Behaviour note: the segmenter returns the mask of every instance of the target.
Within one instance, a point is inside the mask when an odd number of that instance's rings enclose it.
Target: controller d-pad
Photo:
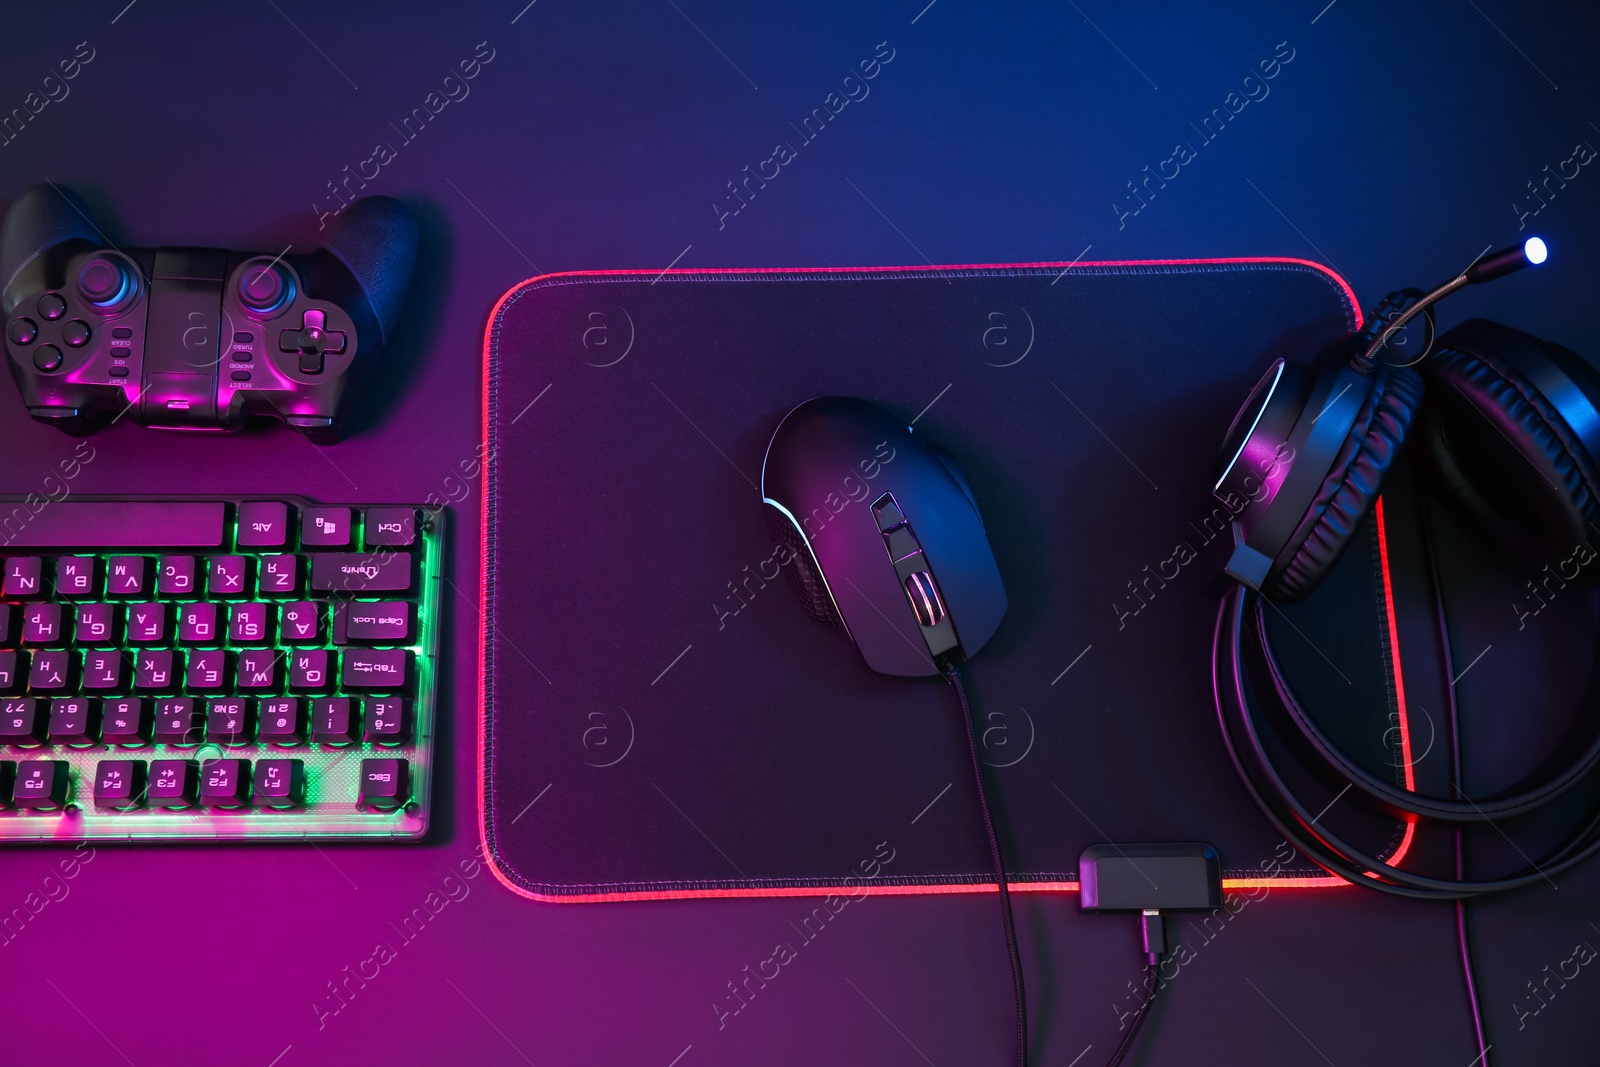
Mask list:
[[[342,354],[346,347],[346,333],[339,331],[326,330],[326,312],[314,308],[304,312],[301,329],[295,330],[284,330],[280,332],[279,345],[281,352],[299,354],[299,371],[308,374],[321,374],[324,368],[323,356]]]

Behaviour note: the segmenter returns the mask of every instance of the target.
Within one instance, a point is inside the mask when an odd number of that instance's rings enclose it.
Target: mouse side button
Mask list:
[[[872,508],[879,530],[886,533],[892,529],[903,524],[905,519],[903,514],[892,494],[885,493],[872,503]]]
[[[897,562],[913,554],[921,551],[921,546],[909,525],[904,523],[882,534],[891,562]]]

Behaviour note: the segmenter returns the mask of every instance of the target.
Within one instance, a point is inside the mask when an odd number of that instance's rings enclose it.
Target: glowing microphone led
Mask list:
[[[1473,284],[1492,281],[1531,265],[1543,264],[1548,257],[1548,248],[1541,238],[1534,236],[1521,243],[1490,254],[1477,261],[1465,273],[1466,281]]]

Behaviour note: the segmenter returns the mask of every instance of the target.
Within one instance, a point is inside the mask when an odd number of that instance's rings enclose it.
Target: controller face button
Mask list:
[[[44,373],[52,372],[60,368],[63,363],[63,356],[61,350],[54,345],[46,344],[39,347],[33,354],[33,362],[36,369]]]
[[[52,321],[59,319],[64,315],[67,309],[67,302],[57,293],[47,293],[40,297],[37,303],[37,308],[40,315],[47,320]]]
[[[110,308],[121,302],[129,295],[132,287],[128,271],[122,262],[108,256],[95,256],[84,263],[78,272],[77,283],[78,289],[89,302],[98,308]]]
[[[232,371],[230,376],[233,381],[240,382],[246,382],[250,381],[252,376],[250,371],[242,369]]]
[[[132,335],[132,329],[124,327],[117,327],[112,330],[112,337],[119,340],[131,339]]]
[[[252,262],[243,268],[238,278],[237,291],[240,302],[249,310],[264,315],[270,314],[280,309],[292,295],[293,285],[281,267],[273,263],[262,264]]]
[[[129,368],[126,366],[112,366],[109,371],[110,376],[114,378],[124,378],[129,376]]]
[[[30,318],[20,317],[13,320],[8,332],[8,336],[13,343],[20,346],[26,346],[34,341],[38,333],[37,326]]]
[[[70,347],[80,347],[86,344],[91,336],[91,329],[85,321],[78,319],[73,319],[63,325],[61,332],[62,340]]]

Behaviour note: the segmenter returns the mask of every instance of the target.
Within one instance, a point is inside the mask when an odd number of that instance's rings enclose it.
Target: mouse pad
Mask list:
[[[960,459],[979,503],[1009,596],[1008,615],[966,672],[1010,876],[1025,890],[1075,890],[1078,854],[1096,841],[1202,840],[1218,847],[1230,885],[1338,885],[1285,844],[1242,791],[1221,740],[1212,698],[1211,647],[1230,510],[1209,493],[1219,441],[1250,387],[1276,357],[1305,359],[1361,319],[1347,284],[1320,265],[1285,259],[937,268],[573,274],[533,278],[503,296],[486,326],[481,746],[482,834],[502,881],[525,896],[562,902],[764,894],[992,891],[994,887],[955,696],[942,680],[875,675],[841,631],[813,623],[791,589],[758,490],[766,445],[785,412],[815,395],[859,395],[882,405]],[[1386,561],[1416,540],[1411,503],[1387,500],[1386,527],[1370,519],[1327,583],[1307,602],[1268,613],[1281,656],[1314,715],[1375,773],[1422,774],[1397,661],[1405,648]],[[1328,819],[1389,856],[1418,846],[1408,825],[1332,804]],[[842,486],[837,508],[870,506],[861,493]]]

